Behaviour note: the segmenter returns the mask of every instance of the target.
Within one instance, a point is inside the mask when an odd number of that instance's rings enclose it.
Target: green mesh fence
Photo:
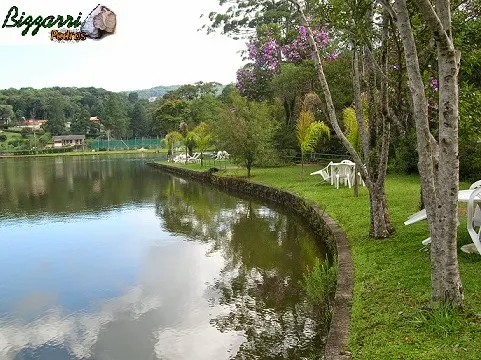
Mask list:
[[[164,141],[156,138],[138,138],[140,139],[117,140],[94,140],[90,145],[92,149],[127,149],[150,148],[157,148],[164,147],[165,143]]]

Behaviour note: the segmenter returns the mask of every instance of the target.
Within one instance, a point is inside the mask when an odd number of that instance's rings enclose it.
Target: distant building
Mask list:
[[[155,97],[149,97],[148,100],[149,102],[153,102],[158,98],[154,96]]]
[[[100,120],[97,116],[93,117],[90,117],[90,121],[94,122],[95,123],[100,124],[101,121]]]
[[[63,147],[83,145],[85,140],[85,135],[65,135],[61,136],[53,136],[52,139],[54,143],[53,142],[53,147],[55,148],[59,147]]]
[[[40,120],[34,119],[30,119],[28,120],[24,120],[23,122],[23,126],[26,127],[36,130],[39,130],[42,125],[48,121],[46,120]]]

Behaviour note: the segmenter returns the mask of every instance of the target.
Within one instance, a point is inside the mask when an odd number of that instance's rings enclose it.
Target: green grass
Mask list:
[[[7,139],[7,141],[5,143],[9,141],[17,138],[21,138],[21,134],[12,132],[10,132],[3,130],[4,131],[0,131],[0,134],[6,135]]]
[[[329,260],[321,262],[319,258],[316,258],[315,262],[312,268],[308,268],[306,272],[303,276],[303,280],[301,282],[302,287],[305,291],[309,300],[315,304],[323,304],[330,296],[334,294],[337,283],[337,279],[338,267],[337,263],[330,264]]]
[[[430,264],[429,251],[423,248],[421,241],[429,236],[425,220],[406,227],[403,223],[409,215],[419,210],[420,194],[419,176],[387,175],[386,188],[391,219],[397,231],[391,239],[377,240],[369,238],[369,204],[368,193],[365,187],[360,187],[359,198],[354,198],[352,190],[345,187],[338,190],[329,184],[320,184],[320,177],[307,175],[319,168],[307,166],[305,180],[300,182],[300,167],[294,166],[281,168],[253,169],[251,181],[262,183],[291,191],[319,204],[347,233],[351,246],[355,270],[355,280],[349,348],[355,359],[481,359],[481,256],[459,252],[459,264],[464,288],[465,304],[463,312],[441,309],[434,312],[425,310],[430,294]],[[458,229],[458,247],[471,242],[467,233],[465,216],[461,216],[461,224]],[[221,171],[224,176],[245,176],[245,169]],[[186,167],[200,171],[200,166],[192,164]],[[460,188],[468,188],[469,184],[462,183]]]

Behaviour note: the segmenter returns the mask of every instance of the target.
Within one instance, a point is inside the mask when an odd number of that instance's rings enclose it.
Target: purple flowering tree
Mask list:
[[[285,40],[283,45],[281,45],[281,40],[276,40],[270,31],[263,37],[258,36],[247,43],[247,58],[250,62],[242,68],[237,71],[237,88],[242,95],[254,100],[262,100],[272,96],[272,91],[270,88],[270,83],[275,75],[279,74],[281,62],[298,64],[303,61],[312,59],[312,53],[305,26],[299,26],[297,37],[289,41]],[[327,32],[321,29],[313,30],[314,38],[319,49],[323,49],[328,43],[328,36]],[[325,58],[331,59],[335,58],[335,55],[331,54]]]

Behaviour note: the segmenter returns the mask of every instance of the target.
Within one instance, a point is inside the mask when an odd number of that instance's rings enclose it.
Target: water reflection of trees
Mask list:
[[[0,213],[4,216],[27,216],[38,215],[42,213],[59,214],[85,212],[97,212],[101,210],[149,200],[159,186],[159,182],[168,183],[169,176],[159,176],[159,172],[147,167],[142,159],[134,158],[130,161],[123,158],[98,157],[66,157],[15,159],[3,159],[0,172]]]
[[[224,267],[215,283],[211,284],[207,292],[213,303],[227,306],[228,312],[210,321],[221,331],[241,331],[246,338],[235,359],[254,358],[262,354],[262,358],[300,358],[321,353],[325,325],[316,320],[315,312],[305,300],[299,285],[306,267],[312,265],[316,256],[323,252],[312,236],[295,218],[267,208],[252,201],[241,200],[211,189],[180,179],[175,178],[157,197],[156,210],[166,230],[186,237],[194,241],[200,241],[211,245],[211,251],[221,251],[225,260]]]

